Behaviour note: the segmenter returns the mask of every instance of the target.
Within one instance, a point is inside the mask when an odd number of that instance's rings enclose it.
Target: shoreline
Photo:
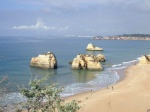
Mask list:
[[[109,86],[115,85],[113,84],[112,84],[110,85],[109,85],[105,87],[95,90],[87,91],[79,93],[73,95],[62,97],[62,99],[66,100],[71,98],[75,96],[77,96],[82,94],[85,95],[83,94],[88,94],[92,92],[100,91],[104,89],[109,88]],[[121,82],[122,81],[125,79],[126,75],[125,76],[125,72],[129,67],[129,66],[127,67],[122,69],[118,69],[118,71],[115,70],[115,73],[116,71],[119,76],[119,80],[114,84]],[[122,72],[120,73],[117,72]],[[133,65],[129,65],[131,66]]]
[[[100,91],[107,88],[108,90],[109,86],[115,85],[114,84],[110,84],[112,85],[109,85],[105,87],[95,90],[87,91],[79,93],[73,95],[62,97],[63,100],[67,100],[71,98],[79,95],[83,95],[95,92]],[[132,65],[128,66],[126,68],[115,70],[113,71],[117,72],[118,76],[119,74],[119,79],[115,84],[116,84],[124,80],[126,76],[125,73],[127,69],[131,66],[134,66]],[[119,73],[118,74],[118,72],[119,72]]]
[[[134,62],[129,62],[131,63],[124,68],[120,69],[116,68],[116,71],[114,68],[110,67],[111,70],[112,68],[112,72],[116,72],[119,77],[119,80],[116,81],[116,83],[103,87],[96,90],[90,90],[94,92],[101,90],[105,89],[103,88],[108,88],[110,86],[120,82],[121,81],[123,81],[125,79],[126,75],[125,73],[128,68],[132,66],[137,64],[138,62],[139,61],[136,62],[132,63]],[[64,99],[64,100],[77,95],[88,93],[90,93],[90,91],[86,91],[84,92],[83,92],[75,94],[69,96],[65,96],[61,98]],[[131,65],[130,66],[130,64],[131,64]],[[124,66],[125,66],[125,65],[124,64]],[[123,67],[123,66],[122,65],[122,67]],[[113,71],[113,69],[114,69],[114,70]]]
[[[148,109],[150,109],[150,87],[147,85],[150,85],[150,77],[149,72],[150,74],[150,68],[149,70],[150,65],[142,65],[136,64],[138,65],[132,65],[126,68],[125,71],[125,75],[124,79],[112,85],[108,86],[108,88],[103,88],[99,90],[95,91],[87,92],[78,94],[73,96],[67,97],[65,102],[67,102],[71,100],[77,100],[82,108],[78,111],[81,112],[107,112],[111,111],[112,112],[147,112]]]

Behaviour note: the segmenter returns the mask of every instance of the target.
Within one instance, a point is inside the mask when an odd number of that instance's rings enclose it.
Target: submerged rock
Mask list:
[[[82,69],[97,70],[102,70],[102,65],[101,67],[100,58],[99,60],[96,56],[92,55],[79,54],[76,56],[77,57],[73,59],[72,65],[72,69]]]
[[[31,59],[30,66],[36,67],[44,69],[56,69],[57,67],[57,61],[55,55],[51,52],[46,52],[48,53],[38,55],[37,57],[34,57]]]
[[[87,46],[86,50],[93,51],[103,51],[103,49],[95,46],[91,43],[90,42]]]
[[[150,55],[143,55],[140,59],[139,64],[150,64]]]

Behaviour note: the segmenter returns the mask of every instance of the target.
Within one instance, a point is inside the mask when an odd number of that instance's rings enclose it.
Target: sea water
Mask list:
[[[29,80],[35,78],[40,79],[46,77],[47,79],[46,84],[50,85],[56,83],[58,87],[63,86],[64,90],[61,94],[62,97],[64,97],[72,95],[83,92],[100,89],[115,83],[120,79],[120,77],[123,73],[122,71],[127,67],[138,62],[138,57],[144,54],[150,54],[150,41],[140,41],[126,40],[128,41],[120,40],[93,40],[90,38],[84,38],[80,37],[68,38],[61,36],[54,36],[38,37],[40,36],[30,37],[19,36],[17,37],[0,37],[0,79],[3,75],[7,74],[8,78],[8,82],[7,82],[9,90],[6,95],[3,96],[3,98],[0,98],[0,104],[3,105],[18,102],[24,99],[20,94],[18,90],[18,86],[24,85],[22,86],[28,87]],[[72,70],[69,63],[75,58],[77,54],[93,54],[95,55],[100,54],[104,54],[106,58],[106,62],[102,63],[104,70],[102,71],[78,70]],[[48,52],[49,51],[53,52],[56,56],[58,64],[58,68],[54,70],[45,70],[32,67],[29,66],[31,58],[39,55],[40,54]],[[104,51],[85,51],[86,47],[89,42],[93,44],[104,49]],[[1,86],[4,84],[2,82]]]

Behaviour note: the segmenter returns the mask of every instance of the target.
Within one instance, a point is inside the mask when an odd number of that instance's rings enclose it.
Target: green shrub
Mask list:
[[[61,98],[59,94],[61,91],[62,93],[62,88],[56,88],[54,85],[50,86],[46,86],[42,87],[41,84],[41,83],[45,81],[46,79],[42,78],[44,79],[39,80],[35,79],[29,82],[30,89],[25,88],[21,89],[21,93],[28,98],[26,102],[22,104],[22,109],[25,109],[29,111],[30,112],[76,112],[81,108],[77,105],[79,104],[74,100],[66,104],[65,105]]]

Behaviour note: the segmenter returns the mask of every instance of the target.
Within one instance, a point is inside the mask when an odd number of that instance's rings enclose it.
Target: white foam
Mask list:
[[[128,66],[120,66],[122,67],[110,68],[107,69],[111,70],[120,69],[124,69]]]
[[[122,65],[120,64],[115,64],[117,65],[112,65],[112,67],[117,67]]]
[[[132,64],[134,64],[138,62],[140,60],[133,60],[129,62]]]
[[[21,102],[26,100],[26,96],[25,98],[21,93],[11,93],[7,94],[3,96],[0,97],[0,105],[14,104],[17,103]]]
[[[122,62],[122,64],[127,64],[132,63],[130,61],[128,62]]]
[[[116,71],[112,71],[106,70],[108,71],[104,71],[99,74],[94,75],[96,76],[96,78],[86,83],[75,83],[65,86],[64,90],[60,95],[63,97],[69,96],[84,92],[96,90],[107,86],[115,83],[119,80],[119,76]]]
[[[141,58],[142,57],[138,57],[137,60],[139,61]]]
[[[121,63],[124,65],[130,65],[136,62],[138,62],[138,60],[131,60],[133,61],[123,62]]]

